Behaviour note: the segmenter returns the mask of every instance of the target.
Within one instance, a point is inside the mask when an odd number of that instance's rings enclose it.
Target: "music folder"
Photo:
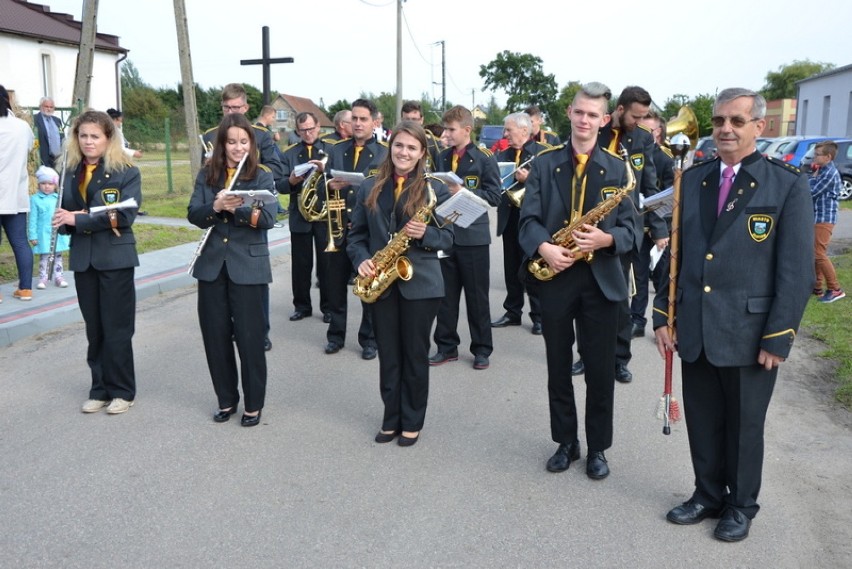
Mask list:
[[[436,208],[435,213],[447,220],[452,220],[457,227],[466,228],[470,226],[478,217],[487,212],[488,206],[487,202],[470,191],[465,189],[461,189],[454,195]]]
[[[244,199],[244,203],[260,202],[265,205],[266,203],[277,202],[277,197],[269,190],[262,189],[264,190],[231,190],[226,192],[226,195],[238,196]]]
[[[646,198],[640,194],[640,207],[643,213],[653,212],[663,218],[671,216],[674,208],[674,188],[670,187]]]

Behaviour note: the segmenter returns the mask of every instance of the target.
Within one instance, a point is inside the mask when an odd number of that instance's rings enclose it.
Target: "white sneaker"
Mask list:
[[[129,410],[129,408],[133,406],[134,401],[129,401],[119,398],[114,398],[107,408],[107,414],[120,414],[125,412]]]
[[[82,413],[94,413],[98,411],[109,404],[109,401],[88,399],[83,405],[81,409]]]
[[[59,277],[55,279],[55,285],[58,287],[62,288],[66,288],[68,287],[68,283],[61,277]]]
[[[36,289],[42,290],[46,289],[46,279],[41,279],[37,285]]]

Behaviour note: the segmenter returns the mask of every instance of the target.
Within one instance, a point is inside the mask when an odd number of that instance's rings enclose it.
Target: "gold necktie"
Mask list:
[[[515,166],[519,166],[522,150],[523,149],[516,149],[516,154],[514,164],[515,162]]]
[[[404,176],[399,176],[396,181],[396,185],[395,189],[394,194],[395,203],[398,202],[404,190],[404,186],[405,178]]]
[[[306,145],[306,147],[309,161],[312,157],[312,145]]]
[[[452,154],[451,170],[456,173],[458,167],[459,155],[455,153]]]
[[[577,154],[576,156],[577,164],[575,170],[575,175],[578,179],[583,175],[588,158],[588,155],[584,154]]]
[[[618,154],[618,150],[620,134],[620,130],[617,128],[612,128],[612,138],[608,146],[608,150],[614,153]]]
[[[87,197],[87,188],[93,176],[93,171],[97,168],[97,164],[86,164],[84,178],[82,182],[79,186],[79,192],[82,198],[84,203],[88,204]]]
[[[227,169],[226,167],[226,179],[224,185],[226,189],[230,184],[230,182],[234,175],[236,171],[236,168],[232,168],[228,167]]]
[[[360,154],[363,149],[363,146],[355,146],[354,149],[354,154],[353,169],[355,169],[359,160]]]

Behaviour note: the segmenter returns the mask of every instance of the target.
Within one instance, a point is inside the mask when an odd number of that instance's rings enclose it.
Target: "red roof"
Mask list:
[[[69,14],[51,12],[49,6],[27,2],[26,0],[0,0],[0,33],[6,33],[12,35],[25,37],[79,47],[82,23],[73,19]],[[121,53],[126,53],[128,50],[120,46],[118,36],[97,32],[96,49]]]
[[[311,99],[307,98],[284,94],[279,94],[280,97],[283,98],[292,109],[297,112],[311,112],[319,118],[319,125],[322,127],[329,127],[333,128],[334,124],[328,117]]]

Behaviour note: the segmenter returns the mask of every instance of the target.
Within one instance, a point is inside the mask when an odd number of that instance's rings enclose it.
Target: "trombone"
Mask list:
[[[520,182],[516,180],[508,186],[505,185],[509,180],[513,179],[515,174],[520,170],[529,166],[536,156],[532,156],[528,159],[520,164],[505,176],[501,178],[502,193],[505,193],[511,205],[520,208],[522,204],[525,192],[525,188],[514,189]]]

